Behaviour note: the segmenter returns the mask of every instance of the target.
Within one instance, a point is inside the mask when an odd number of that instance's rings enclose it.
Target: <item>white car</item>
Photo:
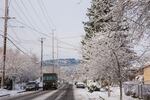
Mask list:
[[[76,88],[85,88],[85,84],[82,82],[77,82],[76,84]]]
[[[89,91],[100,91],[100,87],[101,88],[99,84],[97,83],[99,82],[89,81],[88,80],[87,86]]]

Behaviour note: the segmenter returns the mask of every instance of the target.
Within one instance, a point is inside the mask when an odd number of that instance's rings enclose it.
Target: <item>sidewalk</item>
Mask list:
[[[86,89],[75,88],[74,86],[74,92],[75,100],[119,100],[119,88],[117,87],[112,87],[111,90],[112,90],[111,95],[112,96],[108,97],[108,92],[104,92],[96,91],[92,93],[88,92],[88,91],[87,87]],[[127,96],[123,94],[123,100],[137,100],[137,99]]]
[[[0,97],[11,95],[17,95],[19,93],[25,92],[25,90],[12,90],[0,89]]]

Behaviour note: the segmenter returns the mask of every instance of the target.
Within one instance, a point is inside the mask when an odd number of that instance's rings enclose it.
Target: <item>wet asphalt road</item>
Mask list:
[[[3,97],[5,98],[0,98],[0,100],[40,100],[38,99],[43,100],[76,100],[74,99],[73,90],[73,86],[69,84],[64,85],[63,87],[56,90],[52,90],[44,91],[41,90],[37,91],[31,93],[23,94],[16,96],[12,97],[14,96]],[[49,94],[48,95],[45,99],[45,97],[44,98],[45,94]],[[43,97],[44,99],[42,99]]]

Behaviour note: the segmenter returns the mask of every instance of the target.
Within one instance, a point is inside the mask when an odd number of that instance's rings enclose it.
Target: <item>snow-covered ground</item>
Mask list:
[[[15,86],[15,90],[12,90],[0,89],[0,97],[10,95],[14,96],[12,95],[18,95],[16,94],[21,93],[25,91],[22,86],[22,84],[16,84]]]
[[[73,89],[74,91],[74,96],[75,100],[119,100],[119,88],[117,87],[112,87],[111,90],[112,90],[111,95],[112,96],[108,97],[108,93],[103,91],[104,92],[97,91],[96,93],[96,91],[91,93],[87,91],[89,90],[86,88],[87,89],[82,89],[74,87]],[[24,90],[13,90],[11,91],[3,89],[0,89],[0,96],[5,95],[9,95],[13,96],[11,95],[16,96],[21,94],[17,92],[21,92]],[[55,93],[57,91],[52,91],[52,92],[42,95],[44,96],[42,96],[37,98],[46,98],[51,95]],[[127,96],[126,97],[123,93],[123,100],[137,100],[139,99],[135,99],[131,97]],[[22,94],[26,94],[26,92],[25,93],[20,93]],[[40,100],[42,99],[38,99],[36,100]],[[29,92],[27,92],[27,93],[31,93]],[[102,98],[104,99],[101,99]]]
[[[105,99],[103,100],[119,100],[119,88],[117,87],[112,87],[111,90],[112,90],[111,95],[112,96],[108,97],[108,93],[106,92],[99,92],[99,91],[91,93],[87,91],[89,90],[87,89],[83,89],[75,88],[74,86],[74,94],[75,100],[101,100]],[[126,96],[125,96],[123,93],[123,100],[138,100],[133,98],[132,97]],[[99,97],[104,98],[102,99],[99,99],[101,98]]]
[[[0,89],[0,98],[1,96],[12,95],[17,95],[19,93],[24,92],[24,90],[12,90]]]

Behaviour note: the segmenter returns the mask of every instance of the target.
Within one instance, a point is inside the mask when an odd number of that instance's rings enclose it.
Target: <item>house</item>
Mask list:
[[[144,74],[144,84],[150,84],[150,65],[148,65],[143,68]]]

